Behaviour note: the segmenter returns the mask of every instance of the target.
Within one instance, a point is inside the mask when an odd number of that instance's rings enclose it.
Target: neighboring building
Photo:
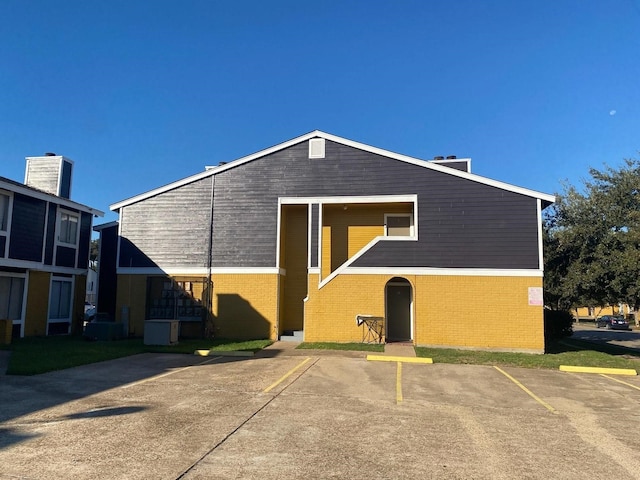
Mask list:
[[[118,222],[115,221],[93,227],[95,232],[99,232],[100,236],[99,245],[99,255],[97,263],[98,267],[96,311],[110,319],[115,319],[117,274],[116,273],[116,262],[118,239]]]
[[[97,271],[90,267],[89,267],[87,271],[86,285],[85,298],[85,302],[89,304],[95,305],[97,298],[97,287],[98,275]]]
[[[143,335],[145,319],[180,319],[181,336],[208,334],[230,338],[281,338],[295,332],[306,341],[359,342],[372,337],[384,341],[402,341],[422,345],[544,352],[542,285],[543,273],[541,211],[555,200],[553,196],[470,174],[470,160],[450,157],[426,161],[390,152],[315,130],[289,141],[136,196],[110,206],[119,216],[116,253],[110,252],[116,262],[117,288],[114,309],[117,320],[125,320],[130,335]],[[383,324],[372,325],[372,317],[383,319]]]
[[[67,334],[81,328],[84,310],[86,281],[89,257],[89,247],[93,216],[104,216],[102,212],[70,200],[73,162],[65,157],[49,154],[42,157],[28,157],[24,184],[0,176],[0,319],[12,319],[14,337],[38,335]]]
[[[580,307],[573,309],[572,313],[577,320],[594,320],[603,315],[622,315],[626,317],[633,316],[634,312],[633,308],[626,304],[621,303],[617,305],[613,305],[590,307]]]

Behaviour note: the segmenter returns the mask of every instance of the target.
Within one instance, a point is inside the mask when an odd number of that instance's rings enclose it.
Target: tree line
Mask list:
[[[583,180],[579,186],[565,185],[555,204],[545,210],[543,217],[543,232],[545,267],[544,287],[545,291],[545,305],[554,310],[567,310],[578,307],[616,305],[620,303],[630,305],[636,313],[640,305],[640,161],[628,158],[619,168],[606,166],[602,169],[591,168],[587,179]]]

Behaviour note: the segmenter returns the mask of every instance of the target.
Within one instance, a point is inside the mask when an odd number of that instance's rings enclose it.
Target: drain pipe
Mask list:
[[[213,282],[212,277],[212,262],[213,258],[212,254],[213,238],[214,198],[215,200],[215,185],[216,175],[213,173],[211,180],[210,211],[208,239],[207,280],[207,296],[205,308],[205,318],[202,325],[203,338],[206,333],[206,322],[211,314],[213,317],[212,310]],[[213,336],[213,329],[211,333]]]

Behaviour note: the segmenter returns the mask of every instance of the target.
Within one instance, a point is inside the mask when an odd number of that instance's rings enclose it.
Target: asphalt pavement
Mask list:
[[[337,354],[295,351],[278,343],[254,358],[200,357],[170,354],[146,354],[30,377],[0,376],[0,479],[230,479],[343,478],[358,479],[395,478],[516,479],[640,478],[640,447],[637,435],[640,425],[640,378],[567,373],[558,371],[484,366],[368,361],[365,354]]]
[[[609,330],[605,328],[596,328],[593,322],[583,321],[573,324],[574,333],[571,338],[602,344],[606,344],[619,346],[640,351],[640,329],[631,324],[631,330]]]

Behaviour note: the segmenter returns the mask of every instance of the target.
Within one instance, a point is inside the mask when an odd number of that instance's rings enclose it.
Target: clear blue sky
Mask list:
[[[24,180],[24,157],[54,152],[75,160],[72,199],[107,212],[99,224],[118,218],[107,210],[110,204],[202,171],[204,166],[232,160],[317,129],[363,143],[420,158],[454,154],[472,158],[473,173],[547,193],[560,192],[564,178],[575,184],[588,175],[589,166],[617,165],[625,158],[638,158],[640,147],[640,0],[482,0],[240,1],[2,0],[0,6],[0,176]]]

